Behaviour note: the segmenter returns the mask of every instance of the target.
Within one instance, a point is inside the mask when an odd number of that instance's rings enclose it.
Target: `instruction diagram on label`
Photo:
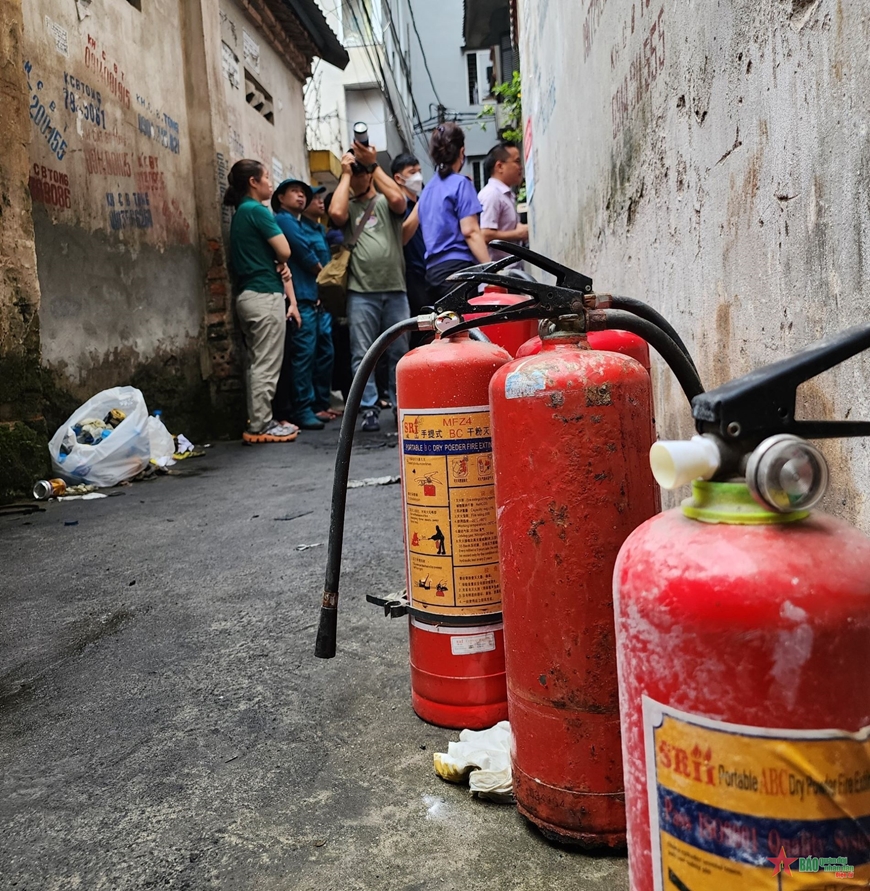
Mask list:
[[[402,435],[402,474],[405,505],[405,530],[410,559],[409,597],[413,605],[445,614],[462,615],[480,615],[499,611],[501,601],[489,409],[485,407],[434,410],[403,411],[400,420]]]
[[[830,888],[866,888],[870,882],[870,727],[855,733],[833,730],[780,730],[718,722],[672,709],[645,697],[643,706],[652,852],[656,890],[720,891],[733,888],[743,891],[826,891]]]

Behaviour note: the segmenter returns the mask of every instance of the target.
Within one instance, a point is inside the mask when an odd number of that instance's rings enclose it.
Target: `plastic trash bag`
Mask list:
[[[173,437],[160,419],[154,416],[150,416],[147,421],[150,447],[150,459],[160,467],[168,467],[176,463],[173,457],[175,450],[175,442]]]
[[[434,764],[437,775],[450,782],[459,783],[468,780],[471,791],[481,797],[500,803],[511,803],[513,799],[510,755],[511,735],[509,722],[503,721],[484,731],[461,730],[459,742],[448,742],[448,753],[434,753]]]
[[[75,482],[83,482],[101,487],[113,486],[136,475],[148,465],[151,455],[147,408],[142,392],[131,386],[111,388],[98,393],[77,409],[57,431],[49,443],[49,448],[53,470],[66,479]],[[94,445],[78,444],[73,426],[90,418],[104,418],[113,409],[121,409],[127,417],[101,441]]]

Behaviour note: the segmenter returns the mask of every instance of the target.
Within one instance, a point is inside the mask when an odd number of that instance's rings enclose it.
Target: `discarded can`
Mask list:
[[[49,480],[40,480],[35,483],[33,489],[33,495],[36,500],[47,500],[53,497],[58,497],[63,496],[66,492],[66,483],[61,479],[56,478]]]

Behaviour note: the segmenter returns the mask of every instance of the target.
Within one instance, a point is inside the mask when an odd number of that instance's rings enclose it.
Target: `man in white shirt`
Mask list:
[[[528,225],[519,222],[513,189],[521,183],[524,175],[519,150],[516,146],[500,143],[491,149],[484,162],[484,173],[488,181],[478,194],[483,210],[480,219],[480,228],[486,243],[496,240],[516,242],[528,242]],[[489,247],[490,258],[494,261],[507,256],[504,252]]]

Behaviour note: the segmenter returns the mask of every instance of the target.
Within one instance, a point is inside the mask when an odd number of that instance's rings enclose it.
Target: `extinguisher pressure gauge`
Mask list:
[[[763,441],[749,456],[746,469],[746,481],[752,495],[761,505],[776,512],[783,513],[810,509],[820,501],[827,489],[829,476],[827,463],[821,452],[812,444],[792,434],[778,434]]]

